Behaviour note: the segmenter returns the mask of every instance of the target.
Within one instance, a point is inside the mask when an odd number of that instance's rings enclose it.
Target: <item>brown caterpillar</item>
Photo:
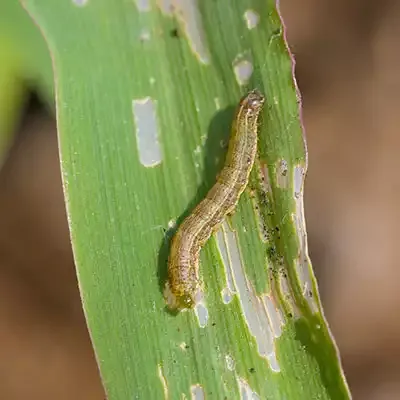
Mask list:
[[[258,119],[265,100],[263,95],[256,90],[252,90],[240,101],[232,127],[231,137],[229,142],[228,151],[224,166],[215,184],[200,203],[196,206],[192,212],[181,224],[172,239],[168,265],[168,277],[164,292],[164,296],[169,308],[179,311],[185,309],[193,308],[201,296],[201,281],[199,275],[199,254],[201,248],[209,238],[212,232],[216,230],[226,215],[233,211],[241,195],[248,183],[250,172],[253,166],[257,149],[258,129]]]

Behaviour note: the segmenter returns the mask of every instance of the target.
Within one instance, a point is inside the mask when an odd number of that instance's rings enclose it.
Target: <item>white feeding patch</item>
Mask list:
[[[202,23],[202,18],[198,4],[198,0],[158,0],[157,5],[163,13],[170,16],[174,15],[178,20],[188,40],[191,49],[197,58],[204,64],[209,64],[210,60],[209,52]]]
[[[239,85],[245,85],[250,79],[252,75],[253,71],[253,63],[246,59],[242,59],[236,62],[235,62],[233,66],[236,79]]]
[[[258,24],[260,19],[259,15],[253,10],[249,9],[244,13],[244,18],[248,29],[250,30],[255,28]]]
[[[133,114],[136,128],[136,138],[139,155],[139,159],[142,165],[146,167],[152,167],[161,163],[162,159],[162,155],[158,138],[158,127],[156,115],[156,104],[154,100],[149,97],[133,100],[132,105]]]
[[[226,252],[227,258],[223,256],[225,269],[230,271],[227,276],[231,275],[237,292],[245,321],[258,346],[258,353],[263,357],[267,359],[272,370],[278,372],[280,368],[276,358],[274,343],[274,337],[276,337],[278,330],[277,326],[279,317],[275,315],[269,317],[269,306],[256,293],[254,288],[247,278],[240,256],[238,245],[235,234],[231,230],[226,222],[223,222],[223,236],[217,236],[217,244],[222,255]]]

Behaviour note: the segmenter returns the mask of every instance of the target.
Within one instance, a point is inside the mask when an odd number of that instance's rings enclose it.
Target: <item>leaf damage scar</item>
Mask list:
[[[168,275],[164,293],[165,300],[170,309],[180,311],[193,308],[201,298],[201,280],[199,274],[199,254],[202,247],[226,216],[233,211],[248,183],[250,173],[256,156],[258,135],[258,121],[265,99],[259,91],[253,90],[240,100],[232,126],[231,136],[229,141],[228,150],[224,166],[214,185],[203,200],[196,206],[192,212],[181,224],[172,239],[168,263]]]

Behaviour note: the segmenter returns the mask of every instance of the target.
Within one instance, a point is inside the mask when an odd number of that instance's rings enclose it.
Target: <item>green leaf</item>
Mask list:
[[[24,92],[22,83],[19,78],[17,72],[16,63],[12,49],[9,48],[6,42],[2,41],[3,45],[0,51],[0,58],[2,61],[0,64],[0,169],[10,147],[13,136],[24,99]]]
[[[306,168],[306,156],[291,62],[274,2],[258,0],[214,1],[81,1],[25,0],[25,5],[44,33],[53,57],[56,76],[57,114],[62,170],[71,235],[84,309],[106,390],[110,399],[208,398],[223,399],[255,398],[270,399],[346,399],[350,397],[331,336],[323,317],[316,284],[309,262],[303,212],[303,181]],[[258,88],[267,98],[260,129],[259,156],[246,191],[240,200],[235,213],[206,244],[201,253],[201,274],[204,280],[205,300],[193,311],[172,314],[166,311],[162,292],[165,282],[169,245],[175,222],[180,223],[212,186],[223,161],[234,110],[241,96],[252,88]]]
[[[17,0],[4,0],[0,2],[0,38],[2,45],[0,49],[0,56],[3,65],[5,61],[9,64],[12,60],[13,68],[13,74],[18,80],[20,85],[29,86],[32,90],[37,90],[40,96],[52,106],[54,97],[53,84],[53,76],[50,56],[44,40],[40,32],[21,6]]]
[[[3,162],[12,141],[21,112],[27,97],[27,86],[37,90],[43,99],[51,106],[54,100],[53,85],[53,76],[50,58],[45,42],[37,28],[17,0],[1,0],[0,5],[0,121],[0,167]]]

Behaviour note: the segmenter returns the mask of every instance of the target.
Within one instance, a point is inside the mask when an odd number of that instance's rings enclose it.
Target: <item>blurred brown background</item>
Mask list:
[[[399,213],[400,181],[398,164],[400,113],[400,57],[398,42],[400,35],[400,1],[347,0],[281,0],[281,6],[288,29],[289,39],[297,60],[297,76],[302,93],[309,151],[309,170],[306,185],[306,211],[312,260],[318,277],[326,314],[340,349],[346,374],[355,399],[372,400],[400,399],[400,321],[398,317],[400,271],[396,254]],[[37,102],[32,102],[21,125],[20,134],[0,175],[0,320],[0,399],[21,399],[98,400],[104,397],[81,309],[68,235],[59,171],[55,123]]]

